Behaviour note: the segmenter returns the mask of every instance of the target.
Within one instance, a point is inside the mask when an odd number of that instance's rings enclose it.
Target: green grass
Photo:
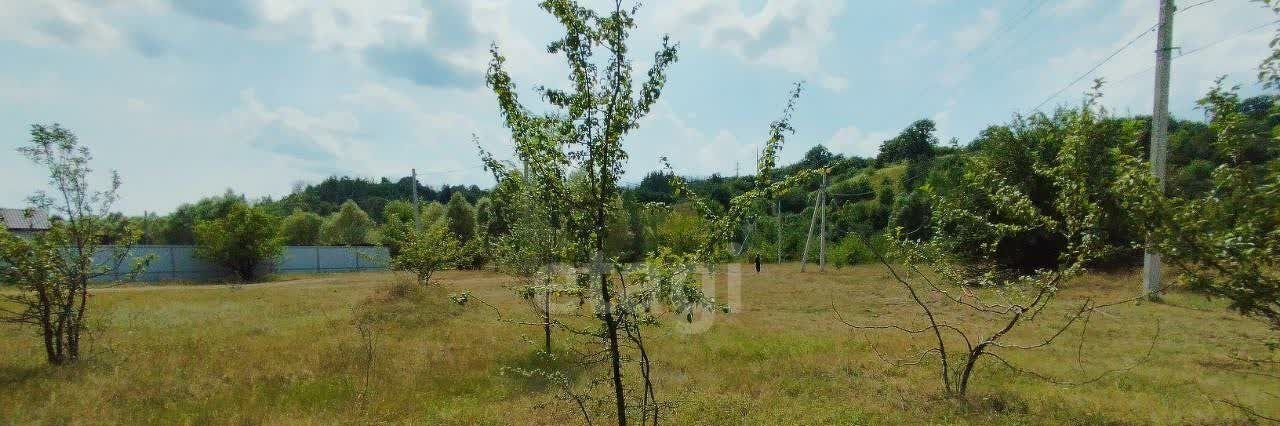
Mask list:
[[[445,288],[399,295],[390,289],[400,279],[384,272],[295,277],[286,281],[244,286],[128,286],[94,292],[92,331],[88,359],[70,368],[46,367],[33,329],[0,325],[0,424],[322,424],[347,423],[474,424],[578,424],[574,411],[546,381],[503,373],[504,367],[546,366],[535,353],[540,330],[499,323],[483,306],[458,307],[447,303]],[[660,398],[679,403],[667,424],[1225,424],[1247,422],[1239,411],[1212,401],[1211,395],[1231,397],[1270,413],[1280,412],[1274,379],[1231,373],[1213,366],[1242,351],[1258,352],[1258,343],[1272,334],[1261,325],[1228,312],[1221,303],[1186,294],[1171,293],[1164,302],[1116,307],[1090,321],[1084,372],[1077,365],[1078,329],[1056,347],[1008,356],[1027,368],[1068,379],[1134,363],[1147,349],[1157,320],[1162,331],[1151,358],[1138,367],[1083,386],[1061,386],[1018,375],[993,364],[982,364],[966,402],[942,398],[933,365],[894,367],[881,360],[871,348],[901,356],[913,345],[927,344],[892,334],[853,332],[835,319],[832,304],[853,322],[916,321],[915,310],[881,268],[868,266],[802,274],[791,264],[743,274],[742,301],[731,315],[718,314],[708,332],[684,335],[673,323],[650,332]],[[1132,295],[1140,284],[1135,273],[1084,277],[1061,295],[1054,311],[1014,338],[1029,338],[1050,328],[1069,306],[1083,298],[1116,299]],[[440,277],[449,289],[466,289],[516,315],[527,311],[502,288],[504,277],[486,272],[449,272]],[[368,363],[357,321],[368,323],[374,337],[373,363]],[[574,377],[583,389],[593,373]],[[557,345],[571,344],[561,333]]]

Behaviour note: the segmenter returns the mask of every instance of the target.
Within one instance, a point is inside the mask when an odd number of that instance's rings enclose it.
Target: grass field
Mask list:
[[[478,424],[578,424],[580,420],[546,383],[501,373],[504,366],[533,366],[540,330],[499,323],[485,307],[449,305],[444,288],[398,297],[389,289],[399,278],[386,272],[298,277],[262,285],[128,286],[99,290],[93,296],[94,319],[88,359],[70,368],[45,367],[33,329],[0,327],[0,424],[324,424],[343,423]],[[1083,372],[1078,368],[1078,333],[1049,349],[1007,355],[1025,367],[1068,379],[1134,363],[1147,351],[1158,320],[1162,332],[1149,360],[1134,368],[1083,386],[1057,385],[1013,373],[989,362],[981,366],[967,402],[942,399],[933,365],[892,367],[874,353],[872,342],[885,354],[906,354],[912,341],[894,334],[868,334],[850,330],[834,318],[833,304],[851,321],[878,322],[916,319],[913,307],[880,267],[864,266],[820,273],[800,273],[794,264],[743,274],[742,299],[732,314],[716,316],[710,329],[700,334],[680,333],[673,324],[652,332],[651,349],[661,368],[656,378],[661,398],[679,403],[667,424],[1240,424],[1248,420],[1237,410],[1213,400],[1227,396],[1265,412],[1280,412],[1276,379],[1229,372],[1216,366],[1243,350],[1259,351],[1258,343],[1272,334],[1259,324],[1226,311],[1221,304],[1188,294],[1170,294],[1165,302],[1118,306],[1089,322]],[[1104,299],[1130,297],[1139,285],[1136,274],[1091,275],[1073,283],[1036,327],[1050,328],[1073,301],[1089,296]],[[525,312],[503,287],[504,277],[488,272],[446,272],[440,278],[449,289],[465,288],[513,313]],[[370,324],[372,363],[357,323]]]

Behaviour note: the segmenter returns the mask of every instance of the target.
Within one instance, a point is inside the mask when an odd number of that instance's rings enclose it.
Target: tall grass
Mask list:
[[[401,279],[387,273],[329,274],[255,286],[146,286],[103,289],[93,294],[94,319],[87,360],[68,368],[46,367],[32,330],[0,326],[0,424],[321,424],[344,423],[518,424],[577,424],[575,410],[545,381],[504,373],[505,367],[546,367],[546,360],[535,355],[539,330],[499,324],[488,310],[448,304],[445,288],[419,289],[397,285]],[[1253,349],[1270,334],[1263,326],[1226,311],[1220,304],[1193,295],[1171,294],[1165,303],[1120,307],[1089,322],[1086,369],[1122,366],[1146,353],[1153,319],[1163,322],[1161,338],[1147,364],[1089,385],[1074,387],[1055,385],[990,366],[982,369],[968,402],[943,399],[934,366],[891,367],[875,354],[905,354],[918,343],[893,335],[869,336],[846,329],[829,309],[835,304],[849,320],[887,322],[894,318],[915,318],[915,312],[878,267],[851,267],[825,273],[799,273],[797,265],[767,265],[763,274],[745,273],[742,302],[731,315],[718,315],[709,332],[680,334],[673,325],[656,330],[655,357],[668,365],[656,379],[665,399],[679,403],[670,424],[1224,424],[1245,422],[1242,413],[1211,401],[1206,395],[1232,396],[1263,411],[1279,412],[1274,379],[1230,373],[1212,366],[1243,349]],[[440,278],[447,285],[462,287],[514,313],[522,312],[499,275],[485,272],[447,272]],[[1079,373],[1075,340],[1037,352],[1013,355],[1021,365],[1069,379]],[[1136,292],[1139,280],[1135,274],[1090,275],[1060,296],[1066,299],[1121,297]],[[1044,328],[1052,326],[1054,312],[1046,312]]]

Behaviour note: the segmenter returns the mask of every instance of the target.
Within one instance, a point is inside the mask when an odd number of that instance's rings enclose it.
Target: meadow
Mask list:
[[[542,330],[498,322],[492,309],[451,304],[446,294],[464,288],[505,311],[522,314],[521,302],[502,286],[509,280],[493,272],[451,271],[441,273],[439,287],[416,291],[399,284],[407,278],[382,272],[287,277],[275,282],[247,285],[128,285],[94,290],[86,359],[70,367],[47,367],[34,329],[0,325],[0,424],[579,424],[581,419],[550,383],[509,373],[506,367],[536,367],[559,362],[536,357]],[[1228,311],[1222,303],[1175,291],[1160,301],[1116,306],[1090,320],[1082,346],[1078,327],[1057,344],[1040,350],[1005,355],[1022,367],[1068,380],[1115,368],[1124,369],[1095,382],[1078,385],[1054,384],[989,363],[982,364],[966,401],[943,398],[934,365],[894,366],[884,359],[908,354],[917,342],[897,334],[853,331],[837,320],[833,306],[850,322],[919,322],[916,308],[881,266],[855,266],[820,273],[790,265],[767,265],[759,276],[743,266],[741,297],[730,314],[716,314],[705,333],[684,333],[676,321],[650,332],[660,399],[677,403],[666,424],[1249,424],[1242,412],[1216,400],[1228,397],[1264,412],[1280,411],[1274,378],[1228,371],[1230,357],[1258,347],[1271,333],[1261,324]],[[1094,273],[1070,283],[1049,312],[1019,333],[1043,332],[1083,298],[1122,299],[1134,295],[1141,279],[1134,273]],[[724,300],[732,299],[723,284],[716,292]],[[558,351],[571,342],[559,333]],[[585,389],[585,377],[572,378]]]

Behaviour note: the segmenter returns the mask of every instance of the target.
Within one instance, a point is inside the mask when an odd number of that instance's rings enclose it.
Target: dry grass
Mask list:
[[[46,368],[32,330],[0,325],[0,424],[322,424],[345,423],[516,424],[576,424],[577,417],[546,383],[499,373],[504,366],[534,366],[539,330],[497,323],[487,308],[450,306],[443,290],[397,292],[392,274],[364,273],[300,277],[283,282],[245,286],[158,286],[103,289],[94,294],[95,319],[89,359],[71,368]],[[834,304],[853,322],[916,320],[914,308],[878,266],[855,267],[826,273],[799,273],[794,264],[744,274],[742,300],[733,314],[717,316],[707,333],[683,334],[673,325],[654,331],[650,346],[660,364],[659,397],[680,402],[669,424],[1218,424],[1247,422],[1241,413],[1205,395],[1229,396],[1266,412],[1280,412],[1280,401],[1266,395],[1276,389],[1275,379],[1226,372],[1214,366],[1242,350],[1253,350],[1270,333],[1258,324],[1227,312],[1221,305],[1192,295],[1171,294],[1165,303],[1119,306],[1090,321],[1084,373],[1077,366],[1077,330],[1057,347],[1010,356],[1026,367],[1069,379],[1135,362],[1147,349],[1157,319],[1164,330],[1150,360],[1138,367],[1085,386],[1052,385],[987,363],[981,367],[968,402],[941,399],[934,366],[892,367],[875,355],[870,342],[886,354],[906,354],[913,342],[893,334],[866,334],[849,330],[832,315]],[[1139,284],[1136,274],[1088,276],[1062,295],[1056,305],[1062,311],[1085,296],[1116,299],[1132,295]],[[440,277],[452,289],[464,288],[515,313],[525,312],[501,286],[503,277],[484,272],[449,272]],[[1050,328],[1061,314],[1047,313],[1039,327]]]

